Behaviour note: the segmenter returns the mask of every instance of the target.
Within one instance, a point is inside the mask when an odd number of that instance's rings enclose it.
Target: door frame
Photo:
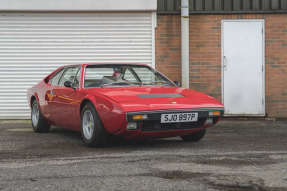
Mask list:
[[[265,82],[265,20],[263,19],[223,19],[221,22],[221,92],[222,102],[224,105],[224,67],[223,69],[224,61],[224,23],[227,22],[261,22],[262,24],[262,69],[262,93],[263,99],[262,97],[263,107],[263,114],[240,114],[242,115],[234,114],[224,114],[224,116],[257,116],[259,117],[266,116],[266,101]]]

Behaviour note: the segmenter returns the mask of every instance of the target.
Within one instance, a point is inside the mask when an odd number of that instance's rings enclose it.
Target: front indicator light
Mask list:
[[[209,116],[220,116],[221,112],[220,114],[220,111],[211,111],[210,113],[209,111]]]
[[[129,122],[127,125],[126,129],[129,130],[136,130],[137,128],[137,123],[135,122]]]
[[[135,115],[131,118],[134,120],[143,120],[148,118],[147,115]]]

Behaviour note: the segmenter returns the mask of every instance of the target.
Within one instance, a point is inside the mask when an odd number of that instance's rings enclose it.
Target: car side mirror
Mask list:
[[[65,87],[72,88],[72,82],[70,81],[65,81],[64,84]]]
[[[181,85],[179,81],[173,81],[176,86],[180,87],[180,85]]]

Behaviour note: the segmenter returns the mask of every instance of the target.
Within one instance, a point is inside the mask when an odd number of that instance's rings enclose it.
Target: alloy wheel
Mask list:
[[[83,114],[83,118],[82,123],[83,133],[86,139],[90,140],[92,137],[94,132],[95,126],[94,118],[92,112],[90,110],[86,110]]]
[[[38,105],[36,101],[33,103],[32,110],[32,115],[31,119],[32,117],[32,122],[34,127],[37,127],[39,120],[39,113],[40,113]]]

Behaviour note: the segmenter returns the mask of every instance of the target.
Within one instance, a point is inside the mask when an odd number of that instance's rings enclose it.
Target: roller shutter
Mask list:
[[[94,62],[101,62],[142,63],[152,65],[153,59],[153,37],[154,31],[152,13],[99,13],[83,14],[79,13],[67,14],[45,13],[30,14],[26,13],[20,14],[10,13],[0,15],[0,119],[24,119],[30,117],[30,110],[27,103],[26,94],[27,89],[35,84],[48,74],[59,66],[64,65]]]

